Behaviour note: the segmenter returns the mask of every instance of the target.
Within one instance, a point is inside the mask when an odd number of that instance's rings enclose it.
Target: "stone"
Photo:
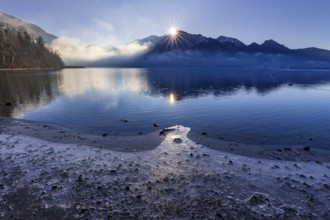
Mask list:
[[[274,169],[278,169],[281,168],[277,165],[275,165],[270,168]]]
[[[60,175],[64,178],[65,178],[69,177],[68,173],[69,172],[65,171]]]
[[[117,174],[117,170],[112,169],[111,171],[110,169],[110,174],[114,174],[113,175]]]
[[[248,200],[249,203],[253,205],[260,205],[269,203],[269,199],[268,199],[267,195],[257,192],[255,192]]]
[[[174,138],[174,140],[173,141],[178,144],[182,143],[184,141],[180,138]]]
[[[81,182],[83,181],[83,176],[80,174],[78,178],[78,181]]]
[[[160,137],[161,135],[165,135],[170,132],[176,130],[172,128],[165,128],[163,129],[159,132]]]
[[[308,146],[306,146],[302,149],[305,151],[310,151],[310,147]]]

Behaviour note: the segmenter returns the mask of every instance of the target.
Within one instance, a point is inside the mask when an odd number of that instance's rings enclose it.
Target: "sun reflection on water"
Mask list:
[[[175,104],[176,100],[176,97],[174,93],[173,92],[168,95],[168,100],[170,104]]]

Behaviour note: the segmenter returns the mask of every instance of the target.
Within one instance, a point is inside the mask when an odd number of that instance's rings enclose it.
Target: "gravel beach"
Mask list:
[[[52,125],[1,118],[0,124],[0,219],[211,219],[330,219],[330,164],[326,157],[321,157],[311,149],[303,149],[297,148],[276,150],[278,158],[272,159],[272,150],[266,157],[252,156],[232,150],[224,151],[211,149],[195,142],[188,138],[189,128],[181,126],[176,126],[151,134],[132,137],[113,137],[101,134],[97,136],[86,135]],[[231,143],[218,143],[225,146]]]

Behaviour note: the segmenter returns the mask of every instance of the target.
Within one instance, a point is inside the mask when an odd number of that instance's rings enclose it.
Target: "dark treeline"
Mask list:
[[[42,37],[34,39],[26,32],[17,32],[19,31],[5,29],[5,30],[0,29],[0,68],[60,68],[64,66],[64,64],[58,54],[46,45]]]

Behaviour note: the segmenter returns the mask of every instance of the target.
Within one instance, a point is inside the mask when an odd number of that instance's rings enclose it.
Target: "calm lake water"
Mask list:
[[[59,71],[37,72],[0,72],[0,115],[10,117],[42,122],[48,122],[75,129],[81,132],[97,134],[108,132],[115,135],[128,135],[151,132],[166,127],[178,124],[191,127],[193,132],[207,132],[208,136],[215,138],[221,137],[226,140],[257,144],[263,142],[267,144],[309,144],[318,148],[330,149],[330,71],[290,70],[264,70],[209,68],[161,68],[147,69],[113,68],[86,68],[82,69],[64,69]],[[13,106],[5,106],[6,102],[11,102]],[[160,124],[158,128],[153,127],[154,123]]]

